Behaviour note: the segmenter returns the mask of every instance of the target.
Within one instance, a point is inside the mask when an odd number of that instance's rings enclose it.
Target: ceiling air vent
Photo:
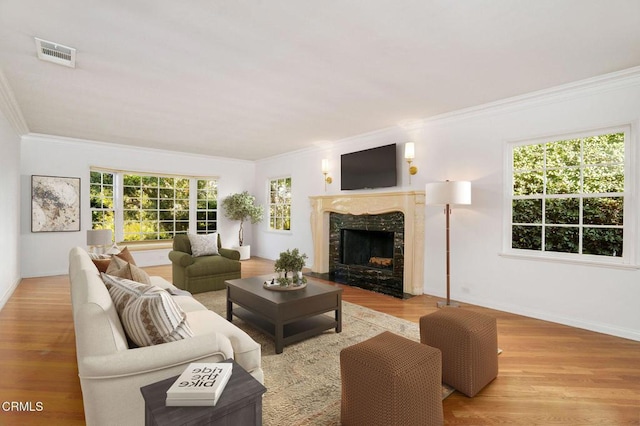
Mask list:
[[[76,49],[52,42],[37,38],[35,38],[37,49],[38,58],[42,60],[51,62],[73,68],[75,68]]]

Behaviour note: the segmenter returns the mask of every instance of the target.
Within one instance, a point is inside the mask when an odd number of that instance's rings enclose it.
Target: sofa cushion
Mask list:
[[[204,235],[188,234],[189,241],[191,246],[191,252],[194,257],[198,257],[212,255],[218,255],[218,244],[217,246],[218,237],[216,232]]]
[[[187,318],[184,312],[166,291],[156,286],[146,285],[130,280],[103,274],[102,276],[116,305],[124,329],[131,341],[140,346],[148,346],[180,340],[194,335],[187,322]]]

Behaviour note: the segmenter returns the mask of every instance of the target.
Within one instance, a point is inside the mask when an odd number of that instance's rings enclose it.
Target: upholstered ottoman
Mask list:
[[[475,396],[480,390],[494,379],[498,375],[497,330],[496,319],[487,315],[460,308],[444,308],[420,318],[420,339],[423,344],[440,349],[442,353],[442,381],[470,397]]]
[[[384,332],[367,340],[343,349],[340,354],[340,366],[342,382],[341,417],[341,424],[345,426],[354,425],[379,426],[400,425],[443,425],[442,387],[441,382],[441,355],[439,350],[388,332]]]

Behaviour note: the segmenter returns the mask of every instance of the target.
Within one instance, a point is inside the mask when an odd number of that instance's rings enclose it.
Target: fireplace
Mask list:
[[[356,265],[385,270],[393,270],[393,261],[394,233],[385,231],[376,231],[352,229],[342,229],[340,235],[340,263],[347,265]]]
[[[330,224],[329,243],[329,270],[328,277],[333,281],[367,289],[401,298],[404,296],[403,286],[404,244],[404,214],[400,212],[394,212],[371,215],[360,215],[344,214],[332,212],[329,217]]]
[[[391,293],[376,287],[369,288],[399,297],[422,294],[424,285],[423,279],[424,247],[424,191],[409,191],[408,192],[343,194],[335,195],[310,197],[312,207],[311,224],[314,247],[312,271],[318,274],[331,274],[348,280],[380,284],[392,289]],[[350,259],[340,248],[346,231],[347,239],[354,238],[361,246],[372,245],[371,249],[364,249],[356,255],[357,259]],[[393,240],[392,252],[377,246],[382,244],[378,238],[388,241]],[[368,231],[374,233],[367,237],[362,236]],[[350,235],[350,230],[356,233]],[[375,239],[370,243],[369,238]]]

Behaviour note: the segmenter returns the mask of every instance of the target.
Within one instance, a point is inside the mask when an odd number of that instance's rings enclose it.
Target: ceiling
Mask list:
[[[172,0],[0,0],[0,67],[9,83],[30,132],[250,160],[255,160],[310,147],[320,146],[359,134],[393,126],[405,120],[425,118],[640,65],[640,0],[199,0],[183,2]],[[37,60],[34,36],[78,49],[76,69]]]

